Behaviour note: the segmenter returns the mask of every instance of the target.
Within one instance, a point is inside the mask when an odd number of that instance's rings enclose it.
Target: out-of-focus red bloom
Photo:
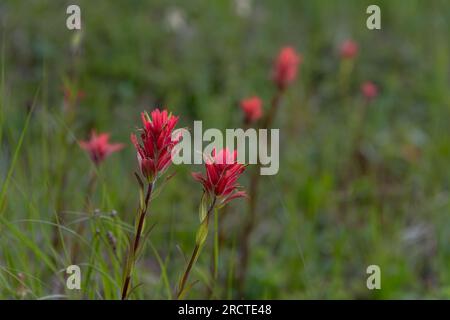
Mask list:
[[[245,121],[249,123],[255,122],[256,121],[260,119],[262,115],[262,101],[259,97],[255,96],[254,97],[243,99],[240,104],[241,108],[243,111],[245,115]]]
[[[378,94],[378,89],[376,85],[373,82],[369,81],[365,81],[361,86],[361,91],[364,97],[369,101],[375,99]]]
[[[81,90],[77,91],[70,89],[72,88],[66,87],[62,87],[62,89],[64,96],[64,102],[67,103],[73,102],[77,103],[82,100],[83,100],[85,96],[85,92]]]
[[[273,80],[280,90],[285,89],[288,85],[294,81],[297,75],[298,67],[302,60],[301,55],[297,54],[294,48],[290,47],[285,47],[281,49],[275,62],[273,73]]]
[[[346,59],[352,59],[357,55],[358,51],[358,47],[357,43],[350,39],[348,39],[341,44],[340,51],[341,58]]]
[[[107,157],[114,152],[121,150],[124,146],[124,144],[118,143],[109,144],[109,139],[110,135],[107,133],[102,133],[98,134],[93,130],[91,133],[91,138],[87,141],[80,141],[79,144],[81,148],[87,151],[91,159],[97,166]]]
[[[172,140],[172,134],[179,118],[168,113],[167,110],[160,111],[159,109],[155,109],[149,115],[145,112],[141,113],[143,125],[140,136],[141,143],[139,143],[135,134],[131,134],[131,140],[137,151],[137,156],[141,172],[146,177],[148,181],[153,181],[158,175],[163,173],[172,163],[171,156],[172,149],[176,146],[181,139],[181,135],[176,139]]]
[[[206,176],[198,172],[193,172],[192,175],[194,179],[202,183],[205,192],[212,197],[217,196],[220,204],[225,204],[233,199],[246,196],[245,191],[239,191],[240,186],[237,182],[238,177],[245,171],[245,165],[237,163],[237,151],[231,152],[226,148],[216,153],[215,148],[212,153],[212,157],[205,161],[206,172]]]

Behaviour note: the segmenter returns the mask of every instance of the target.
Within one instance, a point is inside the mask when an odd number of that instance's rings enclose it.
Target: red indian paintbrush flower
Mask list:
[[[198,181],[203,185],[204,191],[200,206],[200,225],[196,235],[196,243],[191,257],[180,281],[177,293],[177,299],[182,299],[186,293],[185,287],[187,283],[190,273],[198,258],[207,238],[210,218],[213,212],[216,211],[215,217],[218,218],[218,214],[217,210],[233,199],[246,196],[245,191],[238,191],[239,187],[237,180],[245,169],[245,165],[237,163],[237,151],[231,152],[226,148],[216,153],[215,149],[212,150],[212,157],[205,158],[206,173],[206,177],[200,173],[192,173],[193,178]],[[215,271],[218,265],[215,264]],[[219,259],[216,254],[215,259]],[[218,241],[218,232],[216,238]]]
[[[140,136],[141,142],[140,144],[135,134],[131,134],[131,140],[137,151],[137,157],[142,174],[146,177],[148,181],[153,181],[158,175],[163,173],[169,167],[172,162],[171,156],[172,150],[178,143],[181,139],[181,135],[179,138],[172,140],[172,133],[178,121],[178,117],[169,114],[167,110],[160,111],[159,109],[155,109],[149,115],[145,112],[141,113],[143,125]]]
[[[244,99],[240,102],[240,106],[244,113],[246,122],[249,123],[255,122],[261,118],[263,112],[262,111],[262,101],[259,97],[255,96],[250,98]]]
[[[285,89],[288,85],[294,81],[297,75],[298,67],[302,60],[301,55],[297,54],[295,50],[291,47],[284,47],[280,52],[275,62],[273,74],[273,80],[280,90]]]
[[[217,197],[219,201],[219,205],[225,204],[233,199],[246,196],[245,191],[239,191],[240,186],[237,182],[238,177],[245,171],[245,165],[237,163],[237,151],[231,152],[226,148],[216,153],[215,148],[212,153],[212,157],[205,161],[206,173],[206,177],[198,172],[192,173],[193,178],[203,184],[204,191],[210,196],[213,197]]]
[[[341,44],[340,51],[341,58],[346,59],[351,59],[355,57],[357,55],[358,51],[358,47],[357,43],[350,39],[345,41]]]
[[[370,101],[374,99],[378,94],[378,89],[376,85],[373,82],[369,81],[365,81],[361,86],[361,91],[363,95],[366,99]]]
[[[131,140],[137,150],[137,154],[140,170],[142,174],[147,180],[148,185],[145,187],[140,177],[136,174],[140,187],[140,204],[135,226],[135,234],[129,249],[124,269],[124,278],[121,293],[121,299],[124,300],[129,297],[133,270],[137,259],[137,252],[141,251],[142,243],[146,239],[142,237],[145,227],[145,222],[155,183],[158,177],[169,167],[172,162],[172,151],[181,139],[181,135],[173,135],[174,128],[178,121],[178,117],[174,116],[166,110],[155,109],[149,114],[143,111],[141,115],[143,126],[140,130],[140,142],[135,134],[131,134]]]
[[[87,151],[91,159],[97,166],[107,157],[114,152],[121,150],[124,146],[124,144],[118,143],[109,144],[109,139],[110,135],[107,133],[103,133],[97,134],[93,129],[90,140],[86,141],[80,141],[79,144],[81,148]]]

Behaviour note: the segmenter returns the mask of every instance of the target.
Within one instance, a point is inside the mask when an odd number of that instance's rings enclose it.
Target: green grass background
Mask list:
[[[1,44],[0,134],[0,299],[70,298],[115,299],[119,297],[123,255],[138,203],[137,185],[133,175],[137,165],[129,135],[140,124],[139,112],[164,105],[180,117],[180,126],[192,127],[193,120],[202,120],[204,127],[225,129],[242,126],[238,100],[255,93],[264,99],[266,111],[274,89],[269,77],[273,59],[281,47],[289,43],[304,55],[298,79],[287,92],[273,126],[280,128],[280,173],[261,178],[257,223],[251,238],[251,257],[245,289],[245,298],[304,299],[327,299],[450,298],[450,150],[449,39],[450,3],[446,1],[395,0],[391,1],[252,1],[248,15],[237,15],[235,1],[134,1],[4,1],[0,2]],[[176,175],[152,203],[148,223],[155,224],[144,253],[137,266],[135,284],[141,283],[131,298],[169,299],[185,265],[183,256],[192,253],[202,187],[191,178],[190,171],[203,169],[199,166],[172,166]],[[232,202],[225,222],[226,242],[220,253],[220,279],[212,298],[237,298],[233,275],[240,230],[247,212],[245,200]],[[111,132],[113,141],[127,143],[126,149],[108,158],[100,168],[98,185],[93,200],[96,211],[85,211],[85,192],[92,164],[76,142],[87,138],[91,129]],[[358,88],[367,79],[379,85],[380,95],[369,107],[362,128],[361,148],[366,156],[367,170],[359,172],[351,151],[357,125],[357,116],[364,103]],[[340,87],[338,44],[353,37],[360,49],[345,90]],[[73,241],[81,242],[82,291],[65,289],[66,267],[71,264],[68,248]],[[212,242],[208,243],[191,277],[199,281],[188,295],[192,298],[206,298]],[[80,4],[82,16],[82,37],[65,27],[67,5]],[[63,109],[63,85],[83,90],[86,96],[70,114]],[[372,32],[365,27],[368,4],[379,4],[382,16],[382,30]],[[366,267],[372,264],[381,266],[382,290],[366,289]],[[177,11],[184,19],[176,29],[168,21]],[[79,238],[75,232],[79,223],[87,224],[87,231]],[[108,242],[108,231],[117,241],[116,255]],[[65,241],[59,248],[53,245],[55,234]],[[247,175],[242,177],[242,185],[248,186]],[[65,221],[55,220],[59,212]]]

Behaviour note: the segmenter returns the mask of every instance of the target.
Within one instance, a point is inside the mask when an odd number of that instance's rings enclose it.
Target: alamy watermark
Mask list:
[[[69,5],[66,10],[66,14],[70,15],[66,18],[66,25],[69,30],[81,30],[81,8],[77,5]],[[366,10],[366,13],[371,15],[366,19],[366,25],[369,30],[381,30],[381,8],[377,5],[369,5]]]
[[[77,5],[69,5],[66,10],[66,13],[69,15],[66,20],[66,27],[70,30],[80,30],[81,28],[81,10],[79,6]]]
[[[279,169],[279,129],[259,129],[249,128],[245,130],[241,128],[225,130],[225,137],[220,129],[214,128],[210,128],[203,131],[202,121],[194,121],[193,132],[186,129],[178,129],[173,132],[172,139],[174,140],[182,134],[182,139],[178,145],[172,151],[172,162],[175,164],[201,164],[209,158],[213,150],[220,150],[224,147],[237,151],[237,162],[243,164],[260,164],[260,175],[274,175],[278,173]],[[204,142],[209,143],[203,148]],[[217,159],[218,163],[223,159]],[[228,159],[223,160],[228,161]]]
[[[380,289],[381,289],[381,270],[379,266],[377,265],[369,265],[366,270],[366,273],[370,275],[367,279],[366,284],[366,285],[369,290]]]
[[[366,13],[371,15],[367,18],[366,23],[366,25],[369,30],[373,30],[375,29],[380,30],[381,28],[381,10],[379,6],[377,5],[369,5],[366,10]]]
[[[73,289],[80,290],[81,288],[81,271],[79,266],[77,265],[71,265],[67,267],[66,272],[66,273],[70,275],[67,279],[66,282],[66,287],[70,290],[75,290]]]

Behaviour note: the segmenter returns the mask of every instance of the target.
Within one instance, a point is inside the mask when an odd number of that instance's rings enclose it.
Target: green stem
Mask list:
[[[185,287],[191,271],[196,262],[206,239],[206,236],[203,240],[197,241],[190,259],[181,281],[179,287],[178,292],[176,295],[179,301],[184,295]],[[217,198],[214,196],[213,200],[210,206],[204,219],[205,219],[201,224],[200,228],[204,227],[208,230],[209,220],[211,213],[215,207],[216,202]],[[207,226],[201,226],[204,222]]]
[[[154,185],[154,181],[148,184],[146,195],[142,207],[141,205],[139,212],[138,221],[132,247],[130,245],[130,250],[127,257],[125,268],[125,272],[124,281],[122,289],[121,299],[125,301],[128,297],[131,280],[132,273],[136,260],[137,253],[139,249],[140,241],[148,208],[149,203]]]
[[[259,170],[260,164],[257,164],[254,169],[250,177],[248,214],[246,222],[243,228],[240,240],[239,257],[240,257],[238,269],[236,271],[237,281],[239,294],[242,298],[244,289],[250,253],[250,242],[251,234],[256,223],[257,202],[260,177]],[[270,129],[278,111],[284,91],[283,89],[278,89],[271,102],[271,107],[263,120],[260,128]]]

